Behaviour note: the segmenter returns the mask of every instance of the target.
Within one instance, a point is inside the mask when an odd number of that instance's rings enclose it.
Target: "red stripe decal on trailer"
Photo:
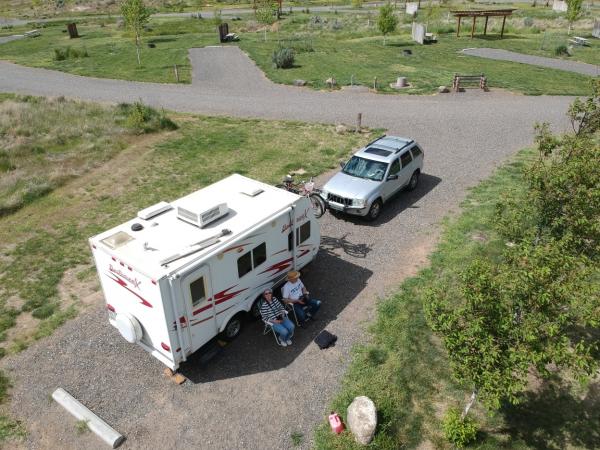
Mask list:
[[[206,318],[193,323],[192,324],[191,326],[194,326],[209,320],[213,318],[212,316],[207,318]]]
[[[108,310],[110,310],[112,312],[116,312],[114,307],[112,305],[108,304],[106,306]]]
[[[161,347],[166,351],[170,351],[170,347],[166,344],[161,342]]]
[[[133,294],[140,299],[143,305],[152,308],[153,306],[146,300],[128,287],[126,282],[115,274],[107,274],[109,278]]]
[[[205,306],[198,309],[194,311],[193,310],[193,315],[195,315],[199,314],[204,311],[212,307],[213,305],[211,304],[209,304]]]
[[[222,291],[214,295],[214,304],[216,305],[224,302],[233,298],[239,294],[240,293],[248,289],[249,288],[246,288],[236,291],[228,293],[228,291],[236,287],[238,285],[235,285]]]
[[[228,310],[229,309],[230,309],[235,306],[237,305],[232,305],[226,308],[221,311],[217,312],[217,316],[218,315]]]
[[[261,272],[259,273],[262,274],[271,271],[275,270],[274,274],[279,273],[285,270],[289,267],[291,266],[291,262],[293,258],[289,258],[287,259],[275,264]]]
[[[277,252],[272,255],[273,256],[286,252],[290,252],[290,250],[286,248]]]

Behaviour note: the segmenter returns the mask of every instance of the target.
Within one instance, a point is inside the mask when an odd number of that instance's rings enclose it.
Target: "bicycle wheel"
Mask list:
[[[316,194],[310,194],[309,197],[312,206],[314,217],[319,218],[324,214],[326,207],[324,200],[322,199],[320,195]]]

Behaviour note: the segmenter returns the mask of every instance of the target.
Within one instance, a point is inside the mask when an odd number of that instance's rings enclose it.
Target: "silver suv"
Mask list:
[[[322,190],[322,196],[331,209],[355,215],[364,216],[368,219],[373,220],[377,218],[381,212],[383,204],[402,188],[413,190],[417,186],[420,174],[422,170],[424,156],[423,151],[417,143],[411,139],[384,135],[372,142],[354,154],[348,162],[342,165],[342,170],[326,183]]]

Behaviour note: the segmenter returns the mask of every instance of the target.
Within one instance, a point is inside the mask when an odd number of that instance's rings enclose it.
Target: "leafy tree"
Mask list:
[[[568,34],[570,35],[573,23],[581,17],[583,12],[582,8],[583,4],[583,0],[566,0],[567,6],[567,10],[566,17],[569,24],[568,30]]]
[[[453,374],[460,382],[473,388],[471,400],[463,412],[463,418],[478,396],[488,408],[498,408],[503,399],[516,404],[527,385],[527,376],[533,367],[541,377],[549,377],[551,365],[559,369],[566,369],[581,378],[593,375],[599,363],[593,356],[598,344],[589,341],[581,331],[600,326],[600,293],[598,289],[600,249],[600,145],[597,140],[600,129],[600,80],[594,80],[592,97],[573,102],[568,112],[574,132],[560,136],[552,135],[547,124],[536,125],[536,141],[540,156],[523,172],[528,189],[510,194],[497,204],[495,221],[498,237],[509,244],[500,257],[493,261],[482,258],[474,260],[460,276],[456,294],[450,289],[437,289],[429,291],[426,312],[428,321],[434,331],[440,333],[448,353]]]
[[[126,27],[133,32],[135,41],[138,64],[141,65],[140,55],[141,37],[144,27],[148,23],[150,16],[150,10],[145,7],[143,0],[124,0],[121,5],[121,11]]]
[[[264,39],[266,42],[267,38],[266,33],[267,29],[266,25],[272,25],[275,21],[275,14],[277,10],[277,6],[273,0],[257,0],[255,3],[255,16],[258,22],[265,25],[264,30]]]
[[[384,45],[386,45],[386,38],[387,34],[394,32],[397,26],[398,22],[398,18],[394,15],[394,11],[392,5],[389,3],[381,7],[379,11],[379,15],[377,24],[379,31],[383,34],[384,38]]]

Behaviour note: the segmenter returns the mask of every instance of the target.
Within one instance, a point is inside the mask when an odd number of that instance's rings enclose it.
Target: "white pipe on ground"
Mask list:
[[[118,447],[124,440],[124,436],[119,433],[68,393],[68,392],[61,388],[57,388],[52,395],[53,399],[79,420],[86,421],[88,428],[101,438],[103,441],[112,446],[113,449]]]

